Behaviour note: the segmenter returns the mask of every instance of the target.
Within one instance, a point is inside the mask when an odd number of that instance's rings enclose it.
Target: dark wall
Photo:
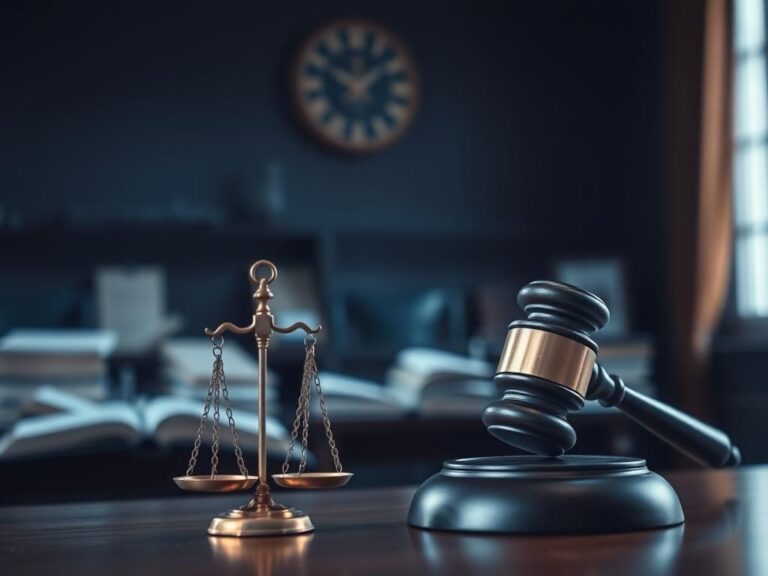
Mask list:
[[[283,167],[287,206],[280,223],[287,228],[475,229],[556,224],[555,233],[595,237],[599,229],[631,245],[631,236],[653,220],[660,195],[659,10],[655,2],[568,1],[532,2],[335,2],[248,3],[140,2],[120,5],[100,2],[50,2],[5,9],[0,44],[4,64],[0,128],[2,205],[30,220],[57,214],[82,221],[111,216],[142,218],[181,211],[180,205],[215,208],[240,193],[256,204],[271,161]],[[285,76],[293,50],[308,32],[327,19],[351,15],[379,20],[400,35],[411,48],[423,74],[423,101],[414,126],[403,141],[386,152],[365,159],[349,159],[325,152],[298,128],[289,107]]]
[[[98,223],[104,220],[157,221],[200,217],[227,222],[259,210],[271,165],[280,171],[286,208],[274,218],[277,230],[333,233],[380,232],[499,234],[498,248],[514,281],[549,274],[552,258],[576,254],[617,255],[625,257],[635,309],[635,329],[663,337],[663,317],[657,313],[663,294],[662,62],[660,5],[646,1],[555,0],[544,2],[365,2],[293,2],[205,3],[187,2],[48,2],[6,8],[0,22],[0,58],[4,59],[0,113],[0,208],[27,223]],[[366,158],[349,158],[326,151],[301,130],[290,109],[286,76],[295,48],[312,29],[330,19],[352,16],[377,20],[400,35],[413,52],[423,79],[423,99],[413,127],[394,148]]]

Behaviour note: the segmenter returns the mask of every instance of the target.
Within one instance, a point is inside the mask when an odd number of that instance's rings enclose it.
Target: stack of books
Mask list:
[[[484,407],[500,395],[493,381],[494,366],[486,362],[439,350],[424,348],[409,348],[400,352],[389,370],[384,385],[357,377],[331,372],[321,371],[320,376],[322,388],[330,414],[331,420],[370,420],[395,418],[410,415],[429,417],[479,417]],[[316,420],[320,415],[313,389],[312,417]]]
[[[214,358],[210,339],[202,338],[177,338],[166,341],[161,347],[161,355],[164,365],[164,373],[168,386],[167,391],[170,395],[196,400],[201,406],[206,397],[211,377]],[[258,404],[258,362],[243,350],[237,342],[229,340],[224,345],[222,355],[227,388],[233,407],[256,413]],[[271,371],[267,371],[267,412],[271,414],[280,414],[280,396],[278,376]]]
[[[387,387],[395,392],[409,404],[416,413],[423,416],[479,416],[485,406],[499,397],[499,392],[493,381],[495,365],[482,360],[474,359],[450,352],[425,348],[408,348],[399,353],[387,376]]]
[[[14,421],[24,403],[32,397],[38,387],[48,385],[81,397],[97,400],[105,398],[108,392],[108,359],[116,344],[116,337],[112,332],[103,330],[29,329],[17,329],[0,338],[0,419],[5,423]]]
[[[621,377],[626,384],[637,391],[652,397],[656,396],[657,392],[654,380],[655,347],[650,337],[638,335],[599,342],[599,362],[608,372]]]

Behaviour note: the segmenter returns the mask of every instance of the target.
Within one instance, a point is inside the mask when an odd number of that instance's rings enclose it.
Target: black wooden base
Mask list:
[[[516,456],[460,459],[445,462],[442,471],[429,479],[418,489],[411,503],[408,523],[418,528],[453,531],[511,533],[595,533],[620,532],[665,527],[684,523],[684,515],[675,491],[662,477],[648,470],[644,460],[618,457],[565,455],[559,458],[549,458],[537,456]]]

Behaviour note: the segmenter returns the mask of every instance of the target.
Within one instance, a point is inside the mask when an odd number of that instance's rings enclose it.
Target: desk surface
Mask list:
[[[0,565],[4,574],[111,574],[161,574],[165,576],[195,574],[301,575],[306,574],[384,574],[398,576],[409,574],[568,574],[602,574],[641,575],[686,574],[707,575],[768,574],[768,466],[728,471],[677,472],[666,475],[678,491],[688,519],[685,525],[671,529],[623,534],[584,536],[482,536],[419,531],[406,526],[405,518],[413,488],[316,492],[280,492],[275,499],[308,511],[317,528],[315,534],[293,537],[237,539],[208,537],[205,532],[210,516],[245,502],[247,494],[111,503],[71,504],[0,509]]]

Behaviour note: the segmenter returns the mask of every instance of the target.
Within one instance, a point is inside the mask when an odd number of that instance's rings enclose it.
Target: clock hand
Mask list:
[[[371,87],[383,74],[386,64],[380,64],[370,70],[359,79],[360,84],[366,89]]]
[[[345,99],[352,102],[369,99],[367,93],[367,88],[363,83],[361,77],[357,76],[337,67],[330,68],[331,75],[346,89]]]
[[[351,100],[368,100],[369,98],[367,91],[382,75],[385,69],[385,64],[380,64],[361,76],[356,76],[342,69],[335,67],[330,69],[331,75],[343,86],[349,91],[347,97]]]
[[[334,67],[330,69],[331,75],[343,86],[351,90],[358,85],[358,80],[351,74],[339,68]]]

